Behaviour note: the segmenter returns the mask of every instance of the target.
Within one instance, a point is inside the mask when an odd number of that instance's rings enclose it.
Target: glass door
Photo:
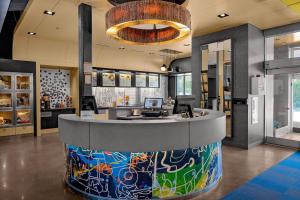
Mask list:
[[[274,119],[275,137],[284,138],[286,138],[289,133],[291,133],[291,75],[289,74],[279,74],[274,76]]]
[[[8,127],[13,125],[13,92],[12,87],[13,77],[8,73],[3,72],[1,73],[0,74],[0,127]]]
[[[292,131],[295,139],[296,137],[300,142],[300,74],[296,74],[293,76],[292,85],[292,108],[293,106],[292,113]]]
[[[273,75],[266,75],[266,111],[265,113],[266,117],[266,141],[269,143],[293,147],[300,147],[300,76],[295,74],[277,74]]]
[[[33,88],[32,79],[33,78],[31,74],[17,74],[15,77],[15,106],[16,110],[15,114],[16,118],[16,125],[20,126],[24,125],[28,125],[32,124],[32,114],[33,102],[32,104],[33,99],[32,88]]]

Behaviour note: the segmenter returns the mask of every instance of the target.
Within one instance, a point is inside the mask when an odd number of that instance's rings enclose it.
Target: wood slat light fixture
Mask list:
[[[133,1],[127,0],[127,2],[118,4],[106,13],[106,26],[107,34],[118,40],[122,41],[126,43],[140,45],[157,44],[173,42],[180,40],[188,36],[191,31],[191,16],[189,11],[184,7],[174,2],[159,0],[147,0]]]

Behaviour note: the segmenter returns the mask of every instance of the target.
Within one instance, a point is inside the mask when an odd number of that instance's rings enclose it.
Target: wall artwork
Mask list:
[[[70,70],[54,69],[48,69],[44,68],[40,70],[41,90],[41,96],[44,94],[49,94],[49,95],[51,99],[50,106],[51,108],[55,108],[55,105],[58,103],[64,102],[65,105],[65,101],[69,96],[70,98]]]
[[[221,142],[203,146],[203,147],[180,150],[156,152],[142,152],[138,153],[126,152],[112,152],[87,149],[70,145],[66,145],[67,177],[67,183],[74,189],[86,195],[92,199],[125,199],[129,200],[138,199],[158,199],[184,196],[196,192],[207,191],[217,185],[222,176]]]

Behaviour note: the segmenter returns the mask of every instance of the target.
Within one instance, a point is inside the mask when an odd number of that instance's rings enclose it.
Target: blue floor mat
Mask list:
[[[221,200],[300,200],[300,151],[295,153],[286,159],[259,175],[254,178],[223,198]]]

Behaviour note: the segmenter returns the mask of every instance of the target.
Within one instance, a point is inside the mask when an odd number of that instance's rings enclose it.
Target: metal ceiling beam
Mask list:
[[[0,34],[2,29],[4,22],[5,18],[10,4],[11,0],[1,0],[0,3]]]

